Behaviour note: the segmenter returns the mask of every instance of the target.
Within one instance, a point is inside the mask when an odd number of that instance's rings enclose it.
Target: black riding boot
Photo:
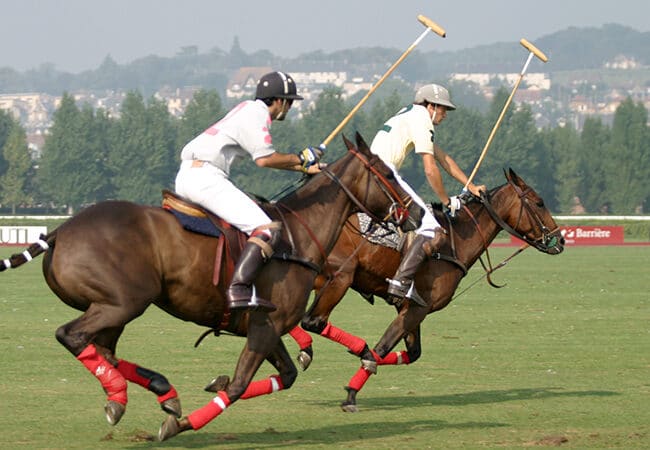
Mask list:
[[[402,260],[399,267],[393,279],[387,279],[389,284],[388,293],[396,302],[401,302],[406,296],[410,288],[420,264],[428,257],[423,245],[430,239],[426,236],[417,234]]]
[[[256,238],[264,242],[262,243],[272,249],[268,243],[271,239],[267,235],[263,234],[258,237],[249,239],[242,252],[234,272],[232,280],[227,292],[227,296],[229,303],[229,308],[232,310],[244,309],[259,310],[271,312],[277,309],[270,301],[262,299],[258,297],[252,298],[252,286],[255,279],[270,256],[266,256],[263,252],[261,246],[255,242]]]

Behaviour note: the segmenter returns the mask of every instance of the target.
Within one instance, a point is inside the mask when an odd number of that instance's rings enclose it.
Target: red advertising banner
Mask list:
[[[571,246],[590,245],[588,246],[601,245],[620,245],[624,244],[624,226],[562,226],[561,232],[565,240],[565,245]],[[524,243],[511,235],[511,244],[518,245]]]

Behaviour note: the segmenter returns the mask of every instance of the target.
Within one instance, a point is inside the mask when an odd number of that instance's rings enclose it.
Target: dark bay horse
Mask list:
[[[120,201],[103,202],[87,208],[32,245],[24,252],[0,262],[0,271],[17,267],[44,252],[43,271],[47,284],[64,303],[83,312],[81,316],[57,329],[56,338],[99,380],[107,395],[105,410],[108,423],[115,424],[121,419],[127,404],[127,381],[135,382],[155,393],[163,409],[169,414],[159,430],[159,439],[164,440],[186,430],[201,428],[238,399],[289,388],[295,380],[297,371],[280,337],[299,323],[304,314],[315,278],[342,230],[347,217],[356,211],[365,211],[374,217],[401,225],[406,230],[419,226],[422,211],[399,186],[391,172],[376,155],[372,154],[358,133],[356,146],[344,138],[348,153],[278,202],[262,205],[272,218],[283,223],[283,242],[289,251],[268,262],[255,283],[257,294],[272,301],[278,309],[271,313],[257,311],[228,313],[225,293],[229,279],[214,286],[213,275],[217,239],[185,231],[174,216],[163,209]],[[176,391],[163,375],[115,356],[116,345],[126,325],[153,304],[180,319],[216,330],[220,329],[246,337],[245,346],[239,357],[232,380],[206,405],[186,417],[182,416]],[[278,370],[279,375],[253,382],[253,377],[265,359]]]
[[[448,232],[445,244],[419,270],[415,279],[416,291],[427,307],[408,301],[396,307],[397,315],[373,350],[369,349],[365,341],[338,328],[328,321],[331,313],[350,287],[369,299],[373,295],[388,299],[386,279],[394,276],[401,259],[400,251],[370,242],[360,235],[357,214],[351,217],[328,259],[329,270],[337,275],[330,279],[320,274],[315,283],[316,297],[302,321],[303,328],[346,346],[350,352],[361,357],[363,364],[347,385],[348,397],[341,405],[344,411],[356,412],[356,395],[379,365],[407,364],[415,362],[421,356],[420,324],[428,314],[442,309],[449,304],[461,280],[468,270],[487,249],[489,245],[502,229],[523,240],[529,245],[544,253],[554,255],[562,252],[564,241],[556,224],[540,196],[511,170],[506,175],[507,183],[492,190],[480,199],[472,199],[451,222],[440,210],[435,212],[438,221]],[[298,327],[290,333],[302,348],[298,359],[305,370],[311,360],[311,339]],[[391,352],[401,338],[405,341],[407,351]]]

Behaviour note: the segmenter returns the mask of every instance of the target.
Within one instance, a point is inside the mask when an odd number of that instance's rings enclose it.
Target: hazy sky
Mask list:
[[[646,0],[454,0],[438,1],[394,0],[229,0],[101,0],[0,0],[0,65],[22,70],[34,68],[45,62],[54,63],[57,69],[73,72],[96,68],[108,54],[121,65],[147,55],[172,56],[183,46],[196,45],[202,54],[215,46],[227,51],[237,35],[244,52],[266,49],[277,55],[292,56],[319,49],[327,52],[355,47],[380,46],[406,50],[425,28],[415,19],[419,13],[425,15],[447,30],[446,40],[432,34],[422,41],[417,49],[447,51],[500,42],[517,41],[524,37],[534,43],[535,39],[572,26],[581,27],[617,23],[642,31],[650,31],[650,1]]]

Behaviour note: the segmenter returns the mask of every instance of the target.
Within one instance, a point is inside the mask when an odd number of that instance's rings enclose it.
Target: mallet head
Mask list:
[[[440,36],[444,38],[446,37],[446,31],[441,27],[430,19],[425,16],[420,14],[417,18],[423,25],[429,28],[433,31]]]
[[[532,53],[543,62],[547,62],[548,60],[547,56],[541,51],[531,43],[524,38],[522,38],[519,43]]]

